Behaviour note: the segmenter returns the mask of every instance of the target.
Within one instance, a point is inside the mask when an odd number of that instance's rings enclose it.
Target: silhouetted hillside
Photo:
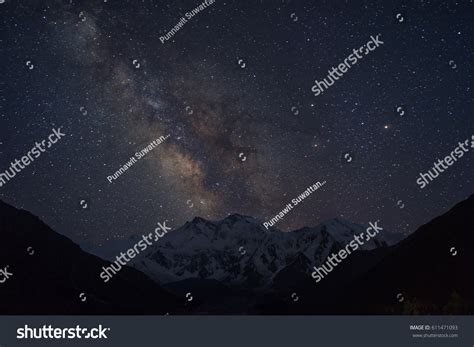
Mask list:
[[[0,286],[0,314],[161,314],[175,309],[177,304],[175,297],[161,289],[157,284],[135,269],[126,267],[106,284],[99,276],[102,267],[109,263],[83,251],[69,239],[55,232],[33,215],[0,202],[0,269],[8,265],[8,271],[14,275]],[[87,299],[83,302],[79,296],[84,292]],[[34,254],[29,256],[28,247],[32,247]]]
[[[163,314],[167,312],[173,314],[474,314],[474,279],[472,275],[474,234],[474,195],[441,216],[424,225],[403,241],[389,247],[385,235],[353,253],[317,284],[311,276],[314,266],[320,266],[329,254],[343,248],[362,227],[340,219],[333,219],[315,228],[305,228],[289,233],[283,233],[275,229],[265,231],[254,218],[234,215],[216,223],[198,218],[171,232],[136,259],[135,265],[156,281],[170,279],[162,287],[134,268],[126,268],[105,285],[99,277],[100,270],[107,262],[83,251],[69,239],[56,233],[31,214],[0,202],[0,269],[7,265],[14,276],[5,283],[0,285],[0,314]],[[87,301],[81,302],[79,293],[86,293]],[[32,246],[35,255],[29,255],[27,249]]]
[[[275,277],[273,292],[275,296],[283,300],[292,290],[300,295],[297,307],[287,307],[288,311],[309,314],[474,314],[474,278],[473,274],[474,254],[474,194],[459,204],[446,213],[422,226],[407,238],[394,246],[366,251],[355,252],[319,283],[307,281],[302,285],[291,286],[291,283],[299,283],[288,274],[280,274]]]

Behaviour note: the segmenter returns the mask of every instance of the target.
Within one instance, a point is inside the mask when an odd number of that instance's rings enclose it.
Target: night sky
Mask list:
[[[461,142],[474,135],[472,80],[473,1],[265,1],[217,0],[188,21],[171,39],[162,43],[160,39],[203,1],[115,1],[21,1],[5,0],[0,2],[0,76],[0,172],[7,170],[13,160],[21,157],[58,127],[67,135],[0,189],[1,200],[32,212],[53,228],[79,242],[102,243],[108,239],[151,232],[158,221],[168,220],[175,229],[196,216],[216,220],[237,212],[265,221],[272,218],[292,200],[318,181],[328,182],[285,216],[275,227],[286,231],[305,226],[314,226],[337,215],[362,225],[377,220],[388,231],[408,233],[474,193],[472,150],[422,190],[416,183],[419,173],[428,171],[436,160],[445,157]],[[363,58],[320,96],[310,91],[315,79],[322,80],[332,66],[338,66],[351,52],[379,34],[384,44]],[[171,136],[112,183],[106,180],[151,142],[167,134]],[[79,201],[86,200],[89,208],[82,209]],[[352,162],[343,160],[349,152]]]

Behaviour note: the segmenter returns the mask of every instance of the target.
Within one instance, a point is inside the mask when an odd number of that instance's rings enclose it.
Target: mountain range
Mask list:
[[[311,276],[314,266],[320,266],[329,254],[342,248],[366,228],[340,218],[329,220],[316,227],[307,227],[289,232],[264,228],[258,220],[248,216],[232,215],[220,221],[209,221],[198,217],[165,235],[121,271],[109,283],[103,283],[98,274],[110,261],[137,241],[138,236],[106,245],[106,248],[84,247],[91,255],[67,238],[55,232],[33,215],[0,202],[0,267],[8,264],[15,275],[0,287],[0,314],[441,314],[445,313],[470,314],[474,312],[474,282],[472,274],[473,253],[474,194],[444,214],[424,225],[403,240],[399,234],[383,231],[347,258],[318,284]]]
[[[133,266],[142,271],[159,283],[169,283],[191,278],[215,280],[227,285],[244,288],[264,289],[270,286],[274,277],[297,260],[307,265],[307,271],[314,265],[319,265],[332,253],[342,248],[352,240],[355,235],[365,231],[364,227],[339,218],[332,219],[314,228],[307,227],[290,232],[283,232],[274,228],[268,230],[257,220],[251,217],[234,214],[220,221],[213,222],[198,218],[171,232],[133,261]],[[394,244],[402,238],[396,234],[392,234],[382,230],[377,237],[362,245],[360,249],[369,250]]]

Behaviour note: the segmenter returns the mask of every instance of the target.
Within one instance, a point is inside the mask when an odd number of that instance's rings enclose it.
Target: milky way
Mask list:
[[[319,180],[328,183],[288,214],[277,226],[284,230],[315,225],[329,218],[340,216],[361,224],[380,219],[389,231],[408,233],[474,192],[472,155],[466,156],[428,188],[420,190],[415,181],[439,157],[473,134],[472,101],[472,4],[467,1],[403,5],[368,2],[364,5],[339,1],[217,1],[191,19],[165,43],[159,40],[188,12],[200,5],[199,1],[7,1],[0,5],[2,79],[0,144],[1,172],[7,168],[12,159],[23,156],[30,146],[47,135],[52,127],[62,126],[67,137],[0,190],[0,199],[30,211],[60,232],[79,242],[97,242],[144,232],[163,219],[177,227],[196,216],[219,220],[234,212],[268,220],[284,208],[286,203]],[[310,91],[315,82],[371,36],[380,33],[384,44],[347,71],[343,78],[317,97]],[[112,183],[107,180],[137,152],[162,135],[171,136]],[[80,200],[87,200],[89,209],[81,209]]]

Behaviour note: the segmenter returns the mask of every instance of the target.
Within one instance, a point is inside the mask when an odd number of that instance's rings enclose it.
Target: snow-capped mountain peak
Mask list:
[[[314,265],[322,263],[328,255],[343,247],[351,241],[355,235],[364,232],[365,228],[341,218],[334,218],[312,228],[307,227],[290,232],[283,232],[275,228],[268,230],[255,218],[237,214],[233,214],[220,221],[210,221],[197,217],[179,228],[170,232],[135,259],[133,265],[161,283],[166,283],[191,278],[213,279],[234,285],[250,284],[256,287],[266,286],[274,275],[303,255]],[[371,249],[390,244],[382,231],[377,237],[364,244],[360,249]]]

